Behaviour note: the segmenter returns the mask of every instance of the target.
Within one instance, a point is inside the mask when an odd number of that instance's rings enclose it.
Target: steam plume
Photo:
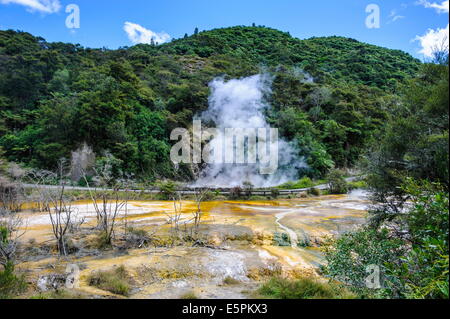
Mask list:
[[[265,101],[264,97],[270,94],[271,80],[269,76],[260,74],[245,78],[226,81],[220,78],[214,80],[210,83],[211,93],[209,100],[209,109],[201,115],[201,121],[212,122],[221,133],[227,128],[269,128],[264,115],[264,110],[270,107]],[[227,187],[242,186],[244,182],[249,182],[256,187],[266,187],[275,186],[297,178],[298,168],[306,166],[304,160],[297,157],[298,153],[291,144],[279,138],[278,143],[278,155],[279,161],[278,170],[272,175],[260,175],[260,164],[209,164],[202,172],[199,178],[194,185],[198,187]],[[224,134],[217,134],[210,144],[219,147],[224,144]],[[271,150],[273,145],[269,145]]]

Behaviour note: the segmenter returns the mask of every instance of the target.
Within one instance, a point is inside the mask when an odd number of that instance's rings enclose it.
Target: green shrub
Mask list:
[[[303,278],[291,281],[291,280],[278,277],[275,277],[270,279],[267,283],[263,284],[257,292],[262,296],[277,299],[352,299],[356,297],[344,288],[335,284],[323,283],[311,278]]]
[[[170,181],[156,181],[155,186],[159,188],[160,191],[159,196],[160,194],[160,199],[165,200],[171,200],[174,196],[176,193],[177,188],[177,184],[175,182],[168,180]]]
[[[303,178],[296,182],[292,182],[292,181],[286,183],[279,186],[279,188],[284,189],[296,189],[309,188],[314,186],[314,182],[308,177],[303,177]]]
[[[120,295],[127,296],[129,295],[130,287],[130,278],[124,266],[121,266],[113,270],[107,271],[98,271],[94,273],[89,276],[88,281],[89,285]]]
[[[323,248],[327,265],[323,270],[325,275],[329,276],[333,279],[348,285],[359,294],[364,294],[368,295],[381,294],[395,295],[396,285],[391,278],[387,278],[387,271],[386,264],[397,262],[404,254],[404,246],[401,240],[391,238],[387,230],[377,230],[369,228],[363,228],[358,231],[351,233],[344,234],[341,238],[324,243]],[[369,274],[367,270],[370,265],[380,266],[380,277],[381,290],[368,290],[366,286],[366,279]]]
[[[8,233],[9,235],[8,228],[0,223],[0,244],[7,244],[8,238]]]
[[[26,288],[26,284],[25,280],[23,276],[19,276],[14,273],[14,265],[11,263],[7,263],[3,270],[0,271],[0,299],[8,299],[13,297],[23,292]]]
[[[280,233],[276,232],[274,235],[273,240],[274,245],[279,246],[286,247],[291,246],[291,240],[288,234],[284,233]]]
[[[349,190],[360,189],[366,189],[368,186],[366,181],[362,180],[358,181],[348,182],[348,188]]]
[[[448,193],[438,185],[431,185],[427,183],[417,183],[410,180],[403,187],[409,199],[410,207],[399,216],[395,216],[404,228],[403,237],[385,227],[379,229],[372,227],[365,227],[353,233],[349,233],[336,240],[331,240],[323,247],[327,264],[323,269],[325,274],[336,280],[347,284],[355,291],[368,297],[411,298],[449,298],[449,255],[448,251],[449,225],[449,206]],[[365,286],[365,280],[368,275],[365,268],[370,265],[376,265],[380,267],[380,279],[381,289],[375,290],[368,290]],[[405,241],[405,230],[407,234]]]
[[[328,175],[327,177],[329,190],[330,194],[345,194],[348,192],[349,188],[347,183],[345,179],[345,176],[341,171],[337,170],[332,170]]]
[[[412,243],[412,248],[403,259],[402,268],[395,265],[390,265],[391,270],[399,279],[401,286],[405,288],[404,296],[408,298],[440,298],[449,299],[449,293],[449,194],[439,184],[419,183],[409,179],[404,186],[406,193],[410,195],[412,205],[405,217],[407,222]]]
[[[280,195],[280,191],[278,189],[272,188],[271,191],[271,195],[270,197],[274,199],[278,198]]]
[[[317,188],[312,188],[307,191],[307,192],[309,195],[316,196],[321,196],[322,194],[321,190]]]

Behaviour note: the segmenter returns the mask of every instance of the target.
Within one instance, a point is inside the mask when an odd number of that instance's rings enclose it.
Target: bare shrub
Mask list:
[[[0,264],[6,269],[8,265],[14,265],[16,262],[16,256],[17,250],[19,243],[19,239],[24,235],[25,231],[20,229],[23,226],[22,219],[12,212],[4,213],[3,217],[0,217]]]
[[[193,226],[194,234],[198,236],[199,229],[202,219],[203,215],[201,207],[202,202],[203,202],[209,198],[211,192],[208,188],[204,188],[202,189],[195,189],[195,200],[197,208],[197,209],[193,214]]]
[[[182,202],[181,195],[177,194],[173,196],[173,206],[174,208],[172,212],[166,213],[167,218],[167,222],[170,226],[171,236],[173,240],[180,239],[181,239],[180,224],[180,222],[182,214]]]
[[[66,159],[60,159],[58,162],[58,168],[56,173],[43,170],[34,170],[29,172],[28,177],[32,180],[38,195],[36,202],[40,211],[44,211],[48,213],[51,222],[53,234],[56,240],[58,253],[62,256],[67,256],[69,252],[68,249],[68,233],[74,226],[75,210],[72,208],[71,203],[72,199],[66,195],[66,182],[68,174],[68,167]],[[46,184],[50,181],[58,181],[58,184],[51,187]]]
[[[112,245],[112,241],[115,236],[115,231],[117,219],[121,212],[125,212],[126,216],[128,201],[127,196],[129,183],[125,180],[121,179],[117,179],[113,171],[114,159],[112,156],[107,154],[102,163],[95,168],[94,185],[89,182],[86,174],[83,175],[96,213],[97,222],[97,226],[102,232],[102,236],[105,245]],[[120,193],[122,190],[125,195],[125,199],[121,198]]]
[[[17,212],[21,210],[24,203],[26,199],[24,185],[23,187],[22,179],[24,172],[20,167],[15,164],[9,164],[7,170],[4,174],[0,174],[0,213],[8,211],[13,212]]]

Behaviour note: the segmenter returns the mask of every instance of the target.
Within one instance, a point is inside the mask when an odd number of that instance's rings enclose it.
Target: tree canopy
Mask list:
[[[209,82],[219,76],[230,79],[266,72],[273,74],[272,93],[268,99],[272,106],[267,115],[269,122],[281,128],[283,137],[298,144],[299,154],[307,159],[310,168],[301,170],[298,175],[322,176],[333,166],[346,167],[353,166],[372,137],[386,120],[387,112],[394,104],[401,85],[417,73],[420,63],[404,52],[382,48],[341,37],[314,38],[303,40],[292,37],[287,33],[264,27],[238,27],[200,32],[162,45],[140,45],[114,50],[84,48],[79,45],[47,42],[28,33],[9,30],[0,32],[0,146],[9,160],[43,168],[54,168],[60,157],[67,157],[83,143],[88,143],[98,155],[108,151],[123,164],[122,169],[145,179],[170,178],[174,176],[174,168],[168,159],[170,150],[169,133],[174,127],[191,127],[193,116],[208,108]],[[187,171],[182,176],[187,179],[191,174]]]

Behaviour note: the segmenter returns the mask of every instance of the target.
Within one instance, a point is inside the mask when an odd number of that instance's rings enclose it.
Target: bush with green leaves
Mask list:
[[[7,211],[7,213],[0,220],[0,299],[12,298],[26,289],[26,283],[23,275],[16,274],[15,269],[17,261],[17,248],[19,243],[18,240],[18,229],[21,224],[21,219],[12,213]]]
[[[274,234],[273,241],[274,245],[279,246],[286,247],[291,246],[291,240],[288,234],[284,233],[275,232]]]
[[[275,199],[277,199],[280,195],[280,191],[278,189],[274,188],[271,189],[270,198]]]
[[[449,189],[449,163],[448,132],[449,128],[448,51],[445,59],[440,59],[441,63],[436,64],[430,63],[422,65],[418,76],[410,80],[403,87],[397,103],[392,104],[387,114],[386,123],[376,135],[371,148],[362,162],[366,176],[367,184],[373,204],[369,212],[369,226],[356,232],[347,234],[336,240],[324,250],[328,264],[324,269],[326,274],[350,285],[354,289],[362,291],[369,296],[382,296],[394,298],[449,298],[449,248],[448,244],[449,230],[449,207],[448,203]],[[380,266],[383,282],[383,289],[376,291],[368,291],[362,284],[366,275],[363,270],[369,263]]]
[[[306,176],[296,182],[293,181],[287,182],[279,186],[279,188],[284,189],[300,189],[313,187],[316,184],[308,177]]]
[[[323,270],[325,275],[337,281],[344,283],[359,294],[372,296],[386,294],[391,295],[395,295],[394,288],[391,287],[393,279],[388,272],[388,265],[397,263],[405,254],[405,249],[404,244],[401,240],[391,238],[388,229],[378,230],[367,228],[363,228],[355,232],[348,233],[337,239],[330,239],[324,244],[322,248],[325,255],[326,265]],[[369,266],[377,266],[380,270],[382,291],[372,291],[366,288],[366,278],[370,275]]]
[[[352,233],[345,234],[341,238],[330,241],[323,247],[327,264],[324,270],[325,274],[336,280],[346,283],[353,289],[368,296],[384,296],[396,298],[449,298],[449,255],[448,251],[449,225],[449,194],[439,185],[424,182],[418,183],[410,179],[404,187],[405,191],[408,196],[410,205],[399,218],[394,225],[392,221],[379,228],[369,226]],[[368,275],[365,268],[371,265],[380,266],[382,289],[376,291],[365,289],[365,279]]]
[[[308,189],[307,193],[310,195],[315,196],[320,196],[322,194],[321,190],[315,187]]]
[[[21,293],[26,289],[26,283],[25,278],[21,275],[17,275],[14,271],[14,265],[10,262],[3,266],[3,270],[0,269],[0,299],[7,299],[12,298]]]
[[[403,267],[391,267],[405,287],[405,296],[411,298],[449,298],[449,194],[438,184],[431,184],[427,182],[417,183],[410,179],[404,187],[405,191],[410,195],[411,206],[404,218],[408,228],[409,240],[411,243],[411,248],[403,261]]]
[[[166,200],[172,200],[173,198],[176,194],[177,187],[177,183],[173,181],[169,180],[167,181],[158,181],[154,184],[159,190],[159,194],[161,199]]]
[[[327,177],[328,183],[328,188],[330,193],[333,194],[345,194],[348,192],[349,188],[347,182],[346,182],[344,173],[339,170],[335,169],[329,173]]]

